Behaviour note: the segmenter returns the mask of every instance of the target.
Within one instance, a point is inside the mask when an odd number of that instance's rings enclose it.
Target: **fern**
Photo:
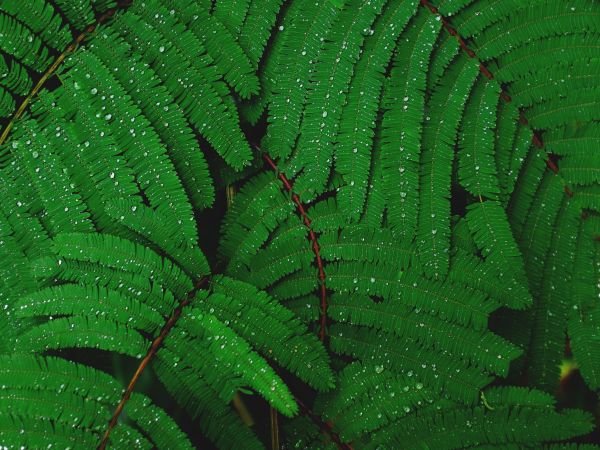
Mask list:
[[[565,400],[565,360],[571,357],[584,382],[580,392],[594,400],[600,386],[599,357],[600,193],[597,41],[600,29],[598,4],[584,0],[519,2],[515,0],[290,0],[134,0],[0,0],[0,198],[0,440],[6,448],[277,448],[594,449],[595,408]],[[270,409],[270,443],[266,431],[265,404]]]

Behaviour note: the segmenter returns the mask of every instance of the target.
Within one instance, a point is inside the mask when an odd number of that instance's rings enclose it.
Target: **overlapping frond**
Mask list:
[[[105,433],[112,448],[193,448],[192,440],[179,427],[180,414],[219,448],[264,449],[265,438],[243,422],[231,404],[240,392],[255,392],[280,414],[282,445],[306,448],[590,449],[568,441],[591,431],[592,419],[587,412],[557,407],[552,396],[560,383],[560,363],[570,351],[588,388],[599,390],[600,159],[598,44],[600,9],[591,1],[447,0],[135,0],[0,0],[0,118],[14,117],[0,139],[0,333],[0,441],[10,447],[97,447]],[[109,356],[136,372],[123,396],[125,380],[100,371]],[[161,392],[132,393],[143,370]],[[546,392],[507,385],[517,379]],[[165,396],[181,409],[162,411]],[[222,190],[227,185],[227,212]]]

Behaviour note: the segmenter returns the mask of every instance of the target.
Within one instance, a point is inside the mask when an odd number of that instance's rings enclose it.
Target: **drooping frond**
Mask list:
[[[341,11],[337,19],[332,25],[332,33],[328,36],[310,79],[313,88],[308,93],[296,151],[288,170],[290,175],[303,171],[296,183],[297,191],[309,198],[323,191],[329,177],[333,154],[333,145],[335,137],[340,130],[339,123],[357,61],[365,41],[365,35],[371,33],[372,25],[386,2],[380,0],[367,1],[354,1]]]
[[[386,110],[382,122],[382,135],[381,154],[384,192],[388,206],[388,219],[391,226],[408,239],[412,239],[416,233],[419,199],[419,158],[421,147],[421,138],[425,112],[424,108],[426,84],[426,72],[425,67],[429,59],[435,38],[439,32],[439,23],[424,10],[419,10],[410,27],[401,35],[393,67],[383,101],[383,106]]]
[[[321,0],[317,2],[300,0],[296,3],[300,6],[290,12],[291,22],[282,37],[282,47],[278,70],[275,74],[273,91],[269,106],[268,126],[265,138],[265,148],[275,158],[287,158],[291,153],[297,138],[309,90],[309,81],[314,75],[315,68],[311,67],[315,63],[333,24],[340,13],[328,0]]]
[[[430,116],[423,130],[423,151],[421,155],[419,168],[420,206],[416,238],[427,275],[442,278],[448,270],[449,228],[450,208],[449,191],[454,155],[453,148],[454,142],[466,99],[478,72],[478,67],[461,54],[458,63],[451,66],[448,74],[444,79],[444,84],[437,87],[431,98],[429,108],[438,115]]]
[[[355,74],[351,82],[346,103],[342,110],[341,121],[334,153],[336,171],[340,173],[345,184],[340,188],[338,196],[340,207],[346,211],[350,220],[357,220],[361,215],[365,201],[371,165],[371,151],[378,107],[384,78],[384,71],[391,58],[395,42],[414,12],[416,6],[414,2],[405,0],[400,2],[392,2],[374,24],[367,38],[360,59],[355,68]]]
[[[5,444],[11,446],[27,445],[32,448],[52,446],[79,447],[95,447],[114,405],[121,393],[121,386],[116,380],[104,372],[59,358],[16,354],[0,356],[1,365],[0,378],[3,388],[0,400],[2,405],[0,437]],[[153,405],[148,398],[140,394],[134,394],[127,423],[120,423],[111,438],[111,444],[115,447],[136,447],[149,448],[169,444],[170,448],[189,449],[194,448],[186,436],[163,410]]]

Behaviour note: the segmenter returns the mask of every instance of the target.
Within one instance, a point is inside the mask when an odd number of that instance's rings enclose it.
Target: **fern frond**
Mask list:
[[[27,68],[16,61],[12,61],[9,66],[3,56],[0,59],[0,85],[4,87],[2,90],[6,95],[6,103],[13,103],[11,93],[15,96],[20,95],[26,95],[31,90],[33,82],[29,77],[27,72]]]
[[[525,256],[524,261],[529,277],[529,283],[532,290],[538,289],[543,272],[542,264],[550,246],[550,242],[557,216],[564,203],[566,196],[558,177],[547,173],[535,195],[534,206],[529,212],[529,216],[525,225],[524,231],[519,240],[519,246]]]
[[[543,268],[543,277],[534,300],[532,335],[529,345],[530,350],[528,366],[533,384],[551,391],[558,385],[560,376],[559,366],[563,358],[567,318],[568,317],[569,293],[568,287],[574,275],[573,269],[577,252],[577,241],[563,230],[577,230],[579,226],[578,210],[574,204],[561,207],[555,225],[556,230],[562,230],[552,234],[551,249],[546,256]],[[588,241],[581,238],[581,244]]]
[[[509,173],[512,161],[512,154],[519,134],[523,127],[518,122],[519,112],[513,103],[499,102],[497,106],[496,115],[496,124],[494,132],[494,146],[493,153],[496,164],[496,173],[503,203],[507,202],[507,196],[510,192],[508,186]],[[527,142],[528,145],[531,141],[531,137]],[[516,181],[516,174],[514,177]]]
[[[107,104],[111,112],[104,114],[104,118],[109,124],[119,146],[124,149],[124,157],[134,173],[138,174],[138,181],[152,207],[164,209],[181,217],[192,217],[191,208],[179,179],[157,133],[142,112],[127,94],[122,85],[110,73],[98,57],[91,52],[81,51],[72,58],[73,69],[68,72],[67,79],[72,80],[75,90],[83,90],[83,94],[91,97],[90,101],[100,109]],[[128,130],[120,126],[121,121],[130,124]],[[148,157],[154,161],[153,167],[148,165]],[[191,233],[196,233],[193,224]],[[186,224],[190,222],[188,218]]]
[[[338,324],[331,327],[331,348],[335,352],[357,358],[365,364],[383,367],[410,378],[414,375],[417,379],[421,380],[427,390],[434,392],[443,392],[448,397],[469,403],[477,399],[479,390],[490,382],[491,378],[485,372],[478,368],[468,366],[441,353],[424,350],[415,352],[413,346],[416,342],[410,339],[406,340],[407,347],[399,343],[396,337],[388,333],[374,331],[366,327],[354,327]]]
[[[252,0],[220,0],[214,3],[214,15],[223,22],[234,36],[238,35],[246,17]]]
[[[476,250],[478,249],[474,246],[468,249],[456,248],[450,262],[451,268],[447,278],[451,281],[466,286],[486,294],[500,304],[513,309],[524,309],[532,305],[532,298],[527,286],[526,280],[519,280],[514,277],[506,276],[498,266],[469,254],[469,250]]]
[[[419,183],[420,187],[420,206],[416,239],[424,268],[427,274],[438,278],[443,277],[448,271],[449,230],[450,204],[448,199],[449,195],[450,178],[454,156],[453,147],[465,103],[478,72],[478,67],[470,62],[466,57],[461,55],[459,63],[452,66],[444,84],[435,91],[430,101],[430,108],[438,113],[439,117],[434,115],[426,122],[423,133],[423,149],[421,160]]]
[[[353,293],[380,296],[415,308],[422,312],[438,317],[445,321],[467,326],[470,325],[479,330],[486,328],[488,314],[497,308],[498,304],[479,293],[463,288],[463,293],[458,287],[447,281],[443,283],[422,277],[418,272],[412,271],[399,272],[397,268],[373,265],[369,267],[365,264],[361,263],[339,263],[335,265],[330,265],[328,273],[329,285],[343,294]]]
[[[339,431],[340,437],[346,441],[354,441],[360,436],[373,431],[392,422],[418,408],[423,404],[428,402],[431,394],[416,377],[396,374],[377,365],[367,365],[356,361],[347,366],[339,373],[340,383],[339,390],[324,398],[324,417],[335,424],[335,429]],[[363,379],[363,383],[354,383],[357,378]]]
[[[137,54],[131,55],[133,49],[122,40],[113,34],[104,33],[96,38],[96,44],[90,45],[91,50],[106,64],[123,63],[133,67],[129,74],[124,71],[113,72],[129,95],[137,99],[141,110],[159,136],[164,145],[190,200],[195,207],[199,209],[212,205],[214,198],[214,191],[208,170],[207,164],[193,133],[189,127],[183,111],[176,102],[172,95],[161,83],[154,71],[140,60]],[[136,77],[135,83],[131,83],[132,76]]]
[[[53,241],[56,254],[61,258],[83,262],[98,263],[109,268],[142,276],[159,283],[170,289],[174,294],[180,298],[184,297],[192,288],[192,281],[178,266],[166,259],[162,258],[151,249],[122,238],[105,234],[83,233],[73,233],[57,235]]]
[[[309,91],[295,156],[287,170],[290,176],[304,170],[295,184],[297,193],[304,193],[303,198],[310,198],[323,191],[328,180],[332,163],[332,145],[339,130],[339,123],[349,87],[365,38],[365,34],[370,34],[371,27],[386,1],[378,0],[367,2],[356,0],[344,7],[336,21],[332,24],[333,30],[324,46],[311,79],[314,89]]]
[[[92,286],[86,286],[66,284],[43,289],[22,298],[14,305],[19,317],[35,317],[57,315],[63,316],[94,315],[115,321],[143,331],[152,332],[157,330],[163,322],[163,316],[144,304],[127,297],[117,291],[102,289]]]
[[[172,16],[168,11],[153,0],[151,4],[144,8],[140,6],[125,14],[117,19],[115,25],[121,32],[124,39],[132,46],[138,48],[143,59],[165,81],[165,85],[185,112],[188,119],[194,126],[232,167],[240,169],[251,160],[251,151],[239,128],[239,121],[236,111],[232,111],[233,105],[228,99],[229,91],[219,84],[219,75],[214,72],[211,61],[202,53],[194,52],[189,43],[194,42],[200,48],[204,48],[194,35]],[[160,11],[158,17],[149,11]],[[181,76],[172,76],[176,73]]]
[[[234,273],[244,265],[248,265],[251,258],[268,238],[270,233],[294,211],[293,203],[288,200],[281,190],[278,180],[270,174],[266,173],[254,179],[236,196],[236,200],[223,224],[223,232],[224,236],[221,242],[220,252],[223,257],[229,257],[228,270]]]
[[[600,137],[600,124],[593,122],[582,124],[577,124],[577,126],[567,125],[549,130],[544,133],[544,142],[550,153],[558,155],[578,155],[587,152],[589,148],[596,146]]]
[[[313,76],[314,69],[306,62],[315,61],[333,24],[341,12],[326,0],[314,1],[298,0],[299,7],[295,12],[293,19],[286,30],[281,44],[282,48],[279,65],[280,69],[275,76],[275,85],[269,107],[268,125],[263,145],[274,158],[286,159],[291,153],[298,134],[309,89],[309,81]]]
[[[582,314],[578,311],[571,311],[569,315],[568,326],[568,332],[572,343],[573,353],[575,357],[580,371],[587,385],[592,389],[597,390],[600,386],[600,375],[597,364],[598,359],[600,356],[600,348],[597,341],[598,332],[600,331],[597,324],[598,318],[598,308]]]
[[[465,112],[461,123],[461,127],[458,157],[458,175],[462,186],[474,196],[495,200],[499,199],[500,189],[497,179],[497,174],[493,151],[493,130],[496,120],[496,105],[499,100],[500,86],[492,81],[484,81],[480,75],[465,107]]]
[[[127,272],[114,268],[108,267],[99,263],[94,263],[50,257],[45,257],[33,261],[31,265],[32,274],[38,277],[43,281],[54,279],[58,282],[69,282],[84,285],[95,285],[119,292],[127,297],[131,297],[137,300],[143,295],[144,302],[153,309],[160,312],[163,316],[167,316],[175,306],[176,300],[172,292],[149,278],[141,277],[137,273]]]
[[[0,32],[3,36],[2,49],[22,64],[38,72],[42,72],[50,65],[50,61],[49,49],[31,28],[4,11],[0,11]]]
[[[259,87],[259,81],[254,68],[255,63],[237,42],[235,38],[217,17],[209,14],[205,7],[190,1],[185,2],[167,1],[164,6],[171,8],[182,16],[182,22],[205,44],[207,53],[214,61],[218,69],[230,86],[238,92],[243,99],[258,93]]]
[[[96,227],[107,230],[123,231],[121,227],[115,226],[104,210],[104,203],[108,199],[121,196],[132,199],[137,198],[141,204],[141,197],[135,196],[141,192],[134,180],[133,171],[119,155],[117,142],[103,116],[98,115],[95,109],[76,95],[73,87],[65,87],[66,95],[58,95],[54,93],[44,93],[32,108],[37,120],[47,130],[44,134],[63,151],[59,153],[63,164],[70,168],[75,187],[81,191],[91,218]],[[67,120],[72,117],[75,107],[80,113],[75,120]],[[60,133],[56,137],[56,127]]]
[[[414,340],[424,349],[436,350],[457,360],[463,360],[467,364],[478,366],[490,372],[505,376],[508,372],[508,363],[519,355],[519,351],[507,342],[492,333],[475,331],[472,329],[444,322],[440,319],[419,313],[397,304],[393,301],[384,301],[380,303],[376,303],[367,298],[356,296],[344,299],[334,296],[330,301],[329,312],[331,317],[339,321],[346,322],[378,329],[397,335],[402,342]]]
[[[215,389],[216,384],[211,384],[200,377],[183,377],[177,368],[179,362],[175,360],[175,356],[169,354],[168,349],[163,349],[157,356],[155,363],[155,368],[159,377],[173,397],[187,410],[192,417],[200,417],[204,418],[199,423],[199,427],[205,435],[220,448],[228,449],[245,448],[252,450],[263,450],[264,446],[250,429],[242,423],[235,411],[225,402],[219,396]]]
[[[147,239],[156,246],[158,250],[164,252],[184,269],[190,277],[199,278],[211,272],[205,256],[197,246],[196,239],[189,241],[181,233],[181,220],[176,220],[172,217],[153,210],[143,205],[122,200],[110,202],[106,205],[106,211],[116,222],[121,222],[130,229]]]
[[[530,214],[530,210],[534,197],[546,170],[546,166],[542,152],[528,152],[527,158],[523,164],[520,175],[517,180],[513,193],[508,204],[507,211],[513,232],[516,239],[520,236],[524,229],[527,218]]]
[[[598,103],[599,5],[585,0],[258,0],[30,0],[0,0],[0,115],[5,126],[0,138],[0,353],[0,442],[10,448],[192,448],[208,440],[218,448],[261,449],[267,446],[263,410],[270,408],[272,447],[335,448],[585,449],[594,422],[586,411],[565,409],[555,398],[565,350],[589,389],[598,390],[600,194]],[[253,428],[238,412],[243,394],[252,394]]]
[[[364,206],[371,163],[371,149],[373,141],[375,123],[384,77],[384,71],[390,60],[397,39],[414,13],[417,3],[408,0],[389,4],[373,26],[373,34],[365,39],[365,44],[362,55],[355,68],[355,74],[350,85],[347,101],[342,110],[341,121],[336,144],[334,148],[335,168],[342,176],[345,183],[339,190],[338,199],[340,208],[348,212],[350,220],[356,221],[361,215]]]
[[[418,165],[421,146],[421,136],[425,112],[424,113],[426,78],[425,64],[429,61],[430,53],[433,48],[433,42],[439,31],[440,26],[436,20],[424,10],[419,10],[411,25],[401,36],[385,95],[382,102],[386,110],[382,121],[381,152],[384,191],[388,208],[388,219],[392,228],[410,240],[416,233],[419,199]]]
[[[248,56],[252,65],[256,67],[262,56],[278,14],[285,0],[254,0],[250,2],[247,16],[240,30],[239,37],[239,43]]]
[[[315,336],[308,335],[306,326],[300,322],[286,309],[265,293],[258,290],[252,286],[226,277],[213,279],[212,287],[215,294],[207,299],[207,306],[215,309],[214,315],[221,315],[216,311],[221,310],[222,318],[228,320],[233,329],[241,335],[252,341],[257,348],[274,359],[278,364],[294,372],[302,379],[317,389],[326,390],[333,387],[334,379],[329,367],[327,355]],[[263,329],[262,334],[248,329],[254,329]],[[228,298],[217,296],[221,293]],[[239,318],[243,315],[243,322]]]
[[[40,353],[49,349],[57,350],[75,348],[94,348],[111,351],[134,357],[141,358],[146,350],[146,341],[142,336],[129,330],[128,327],[111,320],[99,317],[75,316],[71,317],[52,319],[27,331],[18,337],[17,347],[25,348],[32,352]]]
[[[269,365],[253,351],[249,343],[244,339],[237,335],[222,322],[210,314],[205,314],[200,310],[191,309],[186,317],[179,322],[170,340],[166,341],[166,348],[170,349],[178,358],[175,362],[181,359],[180,352],[188,348],[190,343],[198,339],[202,339],[204,350],[209,352],[222,368],[227,370],[229,377],[237,379],[240,386],[248,385],[258,392],[283,414],[290,417],[297,412],[297,406],[288,388]],[[185,360],[201,373],[207,369],[194,362],[194,357],[190,356]],[[187,341],[189,345],[181,345]],[[223,351],[226,347],[228,351]]]
[[[393,442],[406,448],[419,448],[424,444],[441,449],[453,449],[464,448],[464,445],[480,445],[483,438],[489,444],[515,443],[540,445],[544,441],[558,440],[587,433],[590,429],[590,415],[577,410],[565,410],[559,413],[549,405],[544,407],[524,405],[515,407],[509,403],[505,405],[496,405],[492,411],[482,407],[466,408],[462,407],[444,408],[439,411],[413,415],[390,426],[381,435],[373,437],[375,442]],[[440,429],[440,433],[431,432]]]
[[[599,377],[596,361],[597,362],[599,348],[596,336],[598,310],[596,300],[600,294],[598,284],[594,281],[598,276],[598,244],[589,239],[589,235],[594,226],[589,219],[579,225],[579,237],[576,248],[568,261],[572,263],[571,281],[570,292],[566,293],[565,297],[571,299],[569,311],[563,311],[568,317],[567,325],[569,338],[571,339],[572,350],[586,384],[592,389],[598,389]],[[561,288],[568,290],[569,286],[562,285]],[[567,309],[564,301],[561,305]]]
[[[58,445],[95,447],[112,405],[120,396],[121,386],[107,374],[92,368],[54,357],[44,357],[16,354],[0,356],[2,363],[0,378],[5,394],[0,397],[1,408],[0,421],[3,425],[0,435],[7,445],[27,445],[35,448]],[[192,449],[191,444],[185,435],[165,412],[152,404],[148,398],[139,394],[133,394],[129,424],[121,423],[111,438],[115,446],[127,446],[140,445],[144,448],[164,444],[165,439],[173,440],[170,447],[180,449]],[[28,407],[26,401],[37,397],[36,408]]]
[[[43,223],[52,234],[73,231],[89,231],[93,230],[86,207],[80,196],[71,185],[71,181],[63,163],[55,153],[47,150],[50,144],[41,133],[36,140],[28,139],[24,140],[16,139],[11,142],[11,149],[27,174],[28,181],[32,184],[45,212]],[[23,124],[22,132],[30,135],[39,131],[38,126],[33,120]]]
[[[509,278],[514,278],[520,283],[527,285],[522,256],[513,237],[507,215],[500,204],[492,200],[477,202],[469,206],[466,219],[474,239],[486,260],[497,267],[500,279],[508,284],[512,284]]]
[[[0,10],[4,11],[25,24],[44,41],[47,45],[56,50],[61,51],[69,44],[71,37],[68,29],[62,22],[60,17],[53,6],[45,0],[35,0],[25,3],[12,2],[6,0],[0,3]]]
[[[78,29],[82,29],[87,25],[93,22],[94,16],[90,0],[56,0],[56,4],[71,23]]]

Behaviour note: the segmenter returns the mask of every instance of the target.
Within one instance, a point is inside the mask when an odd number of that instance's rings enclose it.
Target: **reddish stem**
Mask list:
[[[548,168],[556,174],[558,171],[559,170],[555,163],[552,160],[548,159],[545,162]]]
[[[535,132],[534,132],[532,137],[532,141],[535,146],[541,149],[544,147],[544,144],[540,136]]]
[[[316,262],[318,269],[319,286],[321,305],[321,311],[319,337],[321,341],[325,342],[326,338],[327,314],[327,300],[326,279],[323,262],[320,253],[320,247],[315,233],[311,226],[311,221],[306,212],[305,208],[297,194],[293,192],[293,183],[287,178],[283,172],[280,172],[276,164],[267,153],[263,152],[257,146],[257,150],[261,151],[264,159],[269,166],[277,175],[282,182],[285,188],[291,195],[292,200],[295,204],[298,212],[304,224],[309,229],[309,238],[312,243],[312,248],[315,255]]]
[[[286,189],[291,195],[292,200],[295,204],[298,212],[304,224],[308,228],[309,234],[309,239],[312,243],[312,247],[315,257],[318,269],[318,275],[320,287],[321,311],[319,337],[323,343],[326,339],[327,313],[327,301],[326,278],[324,267],[316,234],[312,228],[311,221],[306,212],[305,207],[302,203],[298,194],[293,192],[293,184],[278,168],[276,164],[267,153],[263,152],[259,147],[255,145],[258,151],[262,153],[264,159],[270,168],[276,173]],[[314,413],[296,396],[295,399],[304,414],[308,416],[320,429],[322,433],[326,435],[342,450],[354,450],[351,445],[342,441],[338,435],[333,430],[333,424],[329,422],[324,422],[318,415]]]
[[[349,444],[342,441],[338,434],[333,431],[333,425],[329,422],[325,422],[316,414],[309,409],[299,398],[295,397],[295,399],[304,414],[308,416],[320,429],[322,433],[326,435],[337,445],[339,449],[346,450],[353,450],[353,447]]]
[[[439,13],[438,9],[427,0],[420,0],[420,4],[426,7],[434,14],[439,15],[444,27],[448,33],[456,38],[463,51],[471,58],[478,58],[475,52],[469,48],[467,42],[459,35],[458,30],[451,26],[450,20]],[[544,149],[544,143],[540,134],[533,129],[532,142],[538,149]],[[479,59],[479,69],[481,73],[489,79],[494,79],[493,73]],[[554,174],[558,175],[559,169],[557,165],[548,157],[545,162],[547,166]],[[512,99],[501,85],[500,98],[508,104]],[[523,112],[524,111],[520,111],[518,120],[521,125],[527,126],[529,123]],[[569,197],[574,197],[574,192],[565,184],[564,188],[565,194]],[[594,239],[599,241],[599,237],[595,235]]]

